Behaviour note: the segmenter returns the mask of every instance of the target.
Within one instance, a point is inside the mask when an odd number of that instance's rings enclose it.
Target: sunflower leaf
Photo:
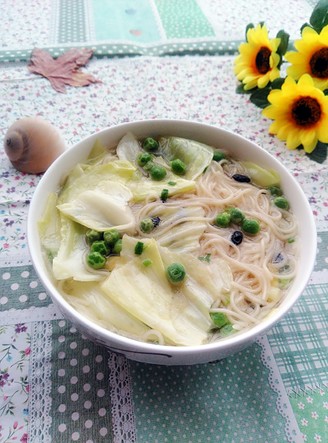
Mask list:
[[[328,25],[328,0],[320,0],[315,7],[310,18],[310,23],[317,32],[320,33],[324,26]]]
[[[269,103],[268,99],[267,99],[271,89],[269,87],[265,87],[267,88],[258,89],[253,92],[250,97],[250,101],[258,107],[262,109],[267,107],[270,103]]]
[[[236,93],[239,94],[245,94],[253,92],[250,90],[245,90],[244,88],[244,84],[242,83],[238,84],[238,85],[236,89]]]
[[[277,52],[281,57],[281,62],[279,63],[282,63],[282,57],[286,52],[288,48],[289,40],[290,35],[283,30],[281,30],[277,33],[276,37],[281,39],[280,43],[278,47]]]
[[[282,86],[285,80],[285,78],[282,78],[280,77],[276,79],[271,82],[271,88],[274,89],[281,89]]]
[[[323,143],[319,141],[316,146],[316,147],[312,153],[308,154],[307,154],[310,159],[317,162],[321,164],[322,163],[326,160],[328,152],[328,144],[324,143]]]

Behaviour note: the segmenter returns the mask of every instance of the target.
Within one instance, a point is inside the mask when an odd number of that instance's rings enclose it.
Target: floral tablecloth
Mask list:
[[[287,166],[299,181],[312,207],[318,233],[318,253],[311,279],[301,298],[287,316],[267,334],[247,349],[224,360],[204,365],[167,367],[137,363],[114,354],[91,342],[77,331],[55,308],[32,267],[27,246],[26,221],[30,201],[40,176],[18,173],[11,165],[4,152],[0,154],[0,442],[62,442],[75,441],[89,443],[110,442],[227,442],[326,442],[328,433],[328,176],[327,160],[322,164],[314,163],[301,151],[288,151],[283,143],[268,134],[269,123],[249,101],[249,96],[235,94],[236,82],[232,69],[234,57],[227,55],[188,55],[167,57],[145,56],[130,58],[93,58],[87,67],[87,71],[102,81],[85,88],[68,88],[66,94],[59,94],[52,89],[47,80],[29,73],[24,62],[0,63],[0,131],[2,138],[11,123],[22,116],[39,115],[50,121],[61,131],[68,148],[89,134],[104,127],[138,119],[166,118],[189,119],[208,123],[234,131],[261,145]],[[306,20],[309,11],[300,9],[294,11]],[[50,3],[34,1],[33,5],[46,7]],[[1,7],[11,2],[0,0]],[[205,1],[208,7],[215,2]]]

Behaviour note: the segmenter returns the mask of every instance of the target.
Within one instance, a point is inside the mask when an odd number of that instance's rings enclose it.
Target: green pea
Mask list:
[[[155,165],[155,164],[151,159],[150,161],[146,163],[143,167],[143,169],[147,172],[149,172]]]
[[[198,258],[201,262],[202,261],[209,263],[211,262],[211,254],[207,253],[207,254],[203,256],[199,256]]]
[[[121,236],[118,230],[114,228],[104,232],[104,240],[107,246],[111,248],[112,247],[113,247],[117,240],[120,239]]]
[[[164,202],[168,199],[169,195],[169,193],[168,189],[163,189],[161,193],[160,198],[162,201],[163,202]]]
[[[260,231],[260,225],[258,221],[254,219],[244,219],[244,221],[242,223],[242,230],[246,233],[255,235],[256,234]]]
[[[144,260],[143,260],[142,264],[146,267],[147,267],[151,266],[153,262],[152,261],[151,259],[146,259]]]
[[[267,189],[270,191],[270,192],[272,196],[282,196],[283,194],[283,192],[279,186],[272,186]]]
[[[185,175],[185,174],[187,170],[186,164],[181,160],[180,159],[176,159],[172,161],[171,162],[171,168],[174,173],[178,175]]]
[[[225,228],[229,226],[231,222],[231,216],[229,212],[225,211],[223,212],[218,214],[215,219],[214,221],[216,225],[220,227]]]
[[[138,165],[142,167],[146,165],[148,162],[152,160],[152,155],[150,153],[146,152],[143,152],[138,155],[137,160]]]
[[[149,152],[152,152],[157,150],[159,146],[159,143],[155,139],[151,137],[147,137],[144,141],[143,139],[142,145],[143,149]]]
[[[98,252],[92,252],[87,255],[87,263],[91,268],[96,269],[100,269],[104,267],[106,262],[106,258],[101,254]]]
[[[218,162],[226,158],[226,157],[225,153],[219,150],[215,150],[213,154],[213,160],[217,162]]]
[[[122,247],[122,239],[118,239],[114,245],[112,250],[113,254],[119,255],[121,253]]]
[[[245,218],[245,217],[243,213],[240,209],[236,208],[230,208],[229,211],[231,219],[231,222],[234,223],[240,224]]]
[[[172,263],[167,267],[166,274],[168,279],[171,283],[176,284],[180,283],[184,280],[186,276],[186,272],[184,266],[180,263]]]
[[[220,335],[225,337],[226,336],[227,336],[231,334],[235,331],[232,324],[228,324],[224,326],[220,329]]]
[[[167,173],[165,168],[163,166],[155,164],[150,170],[149,172],[152,179],[156,181],[160,181],[160,180],[164,179]]]
[[[284,197],[283,196],[279,196],[274,199],[274,203],[277,207],[281,209],[288,210],[289,208],[289,204],[288,200]]]
[[[103,239],[103,233],[95,230],[90,229],[92,230],[88,230],[85,235],[86,241],[90,246],[93,242],[98,241]]]
[[[150,218],[146,218],[142,220],[141,219],[140,226],[140,230],[145,233],[147,233],[151,232],[154,228],[154,224],[152,219]]]
[[[104,256],[108,255],[110,251],[105,241],[101,240],[99,241],[97,241],[93,242],[90,248],[90,252],[97,252]]]
[[[226,314],[222,312],[210,312],[210,316],[212,321],[217,328],[221,328],[226,325],[229,324],[230,324],[230,322]]]
[[[135,246],[135,247],[134,251],[136,255],[140,255],[143,253],[144,247],[144,243],[139,241],[138,241]]]

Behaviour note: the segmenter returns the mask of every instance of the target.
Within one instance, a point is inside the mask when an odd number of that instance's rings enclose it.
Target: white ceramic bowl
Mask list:
[[[316,230],[311,210],[306,197],[295,179],[281,163],[260,147],[238,135],[219,128],[200,123],[177,120],[151,120],[128,123],[105,129],[88,137],[65,152],[52,164],[41,179],[32,199],[28,219],[28,243],[33,264],[40,279],[53,301],[59,308],[65,318],[69,319],[84,335],[114,351],[123,354],[127,357],[141,362],[169,365],[178,365],[202,363],[224,358],[248,346],[269,329],[287,313],[301,295],[309,279],[314,263],[316,251]],[[43,213],[50,192],[57,191],[63,180],[76,163],[86,158],[95,140],[98,139],[107,146],[116,146],[121,137],[129,131],[140,137],[162,135],[172,135],[196,140],[229,151],[233,157],[253,161],[261,165],[276,169],[281,177],[282,186],[299,224],[299,239],[301,247],[297,275],[282,304],[269,316],[259,324],[247,331],[210,344],[186,347],[164,346],[136,341],[111,332],[85,318],[66,302],[57,289],[50,274],[43,257],[38,233],[37,224]]]

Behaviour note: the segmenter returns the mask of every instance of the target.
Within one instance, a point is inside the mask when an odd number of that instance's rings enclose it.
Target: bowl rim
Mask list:
[[[27,234],[28,246],[33,266],[45,289],[51,297],[65,312],[64,317],[68,315],[75,324],[81,324],[89,330],[92,337],[96,334],[111,349],[111,344],[123,346],[123,353],[126,346],[134,352],[146,354],[169,354],[173,357],[221,350],[255,340],[276,324],[292,308],[303,292],[310,278],[316,257],[316,226],[310,205],[301,187],[288,169],[270,153],[254,142],[230,130],[206,123],[191,120],[179,119],[146,119],[122,123],[104,128],[83,138],[68,149],[55,160],[41,178],[33,194],[28,212],[27,225]],[[290,299],[285,299],[278,309],[272,312],[259,323],[246,330],[210,343],[198,345],[182,346],[162,345],[144,342],[118,334],[103,327],[86,318],[68,303],[56,288],[44,267],[39,266],[41,251],[40,243],[35,247],[35,236],[37,236],[37,221],[33,215],[39,204],[39,198],[42,193],[42,187],[52,175],[56,175],[61,181],[64,174],[56,171],[58,165],[62,165],[66,158],[78,152],[79,148],[89,143],[89,153],[95,140],[109,132],[123,134],[141,126],[149,126],[150,130],[160,126],[169,125],[173,126],[177,125],[196,133],[197,128],[201,131],[208,130],[227,135],[245,143],[262,153],[270,162],[279,167],[293,184],[298,192],[308,216],[308,233],[311,246],[308,252],[307,258],[309,265],[308,272],[302,275],[302,280],[298,290],[298,295]],[[77,162],[84,157],[80,155]],[[71,168],[67,168],[67,174]]]

